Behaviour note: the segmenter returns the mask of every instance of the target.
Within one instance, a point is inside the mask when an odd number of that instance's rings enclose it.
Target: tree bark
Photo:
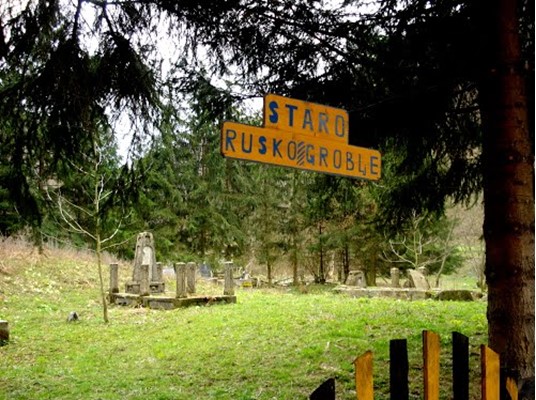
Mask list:
[[[345,240],[344,248],[343,265],[343,279],[342,283],[346,283],[350,270],[350,254],[349,245],[347,240]]]
[[[291,241],[292,245],[291,252],[292,267],[293,275],[293,283],[294,287],[299,285],[298,266],[297,241],[296,237],[295,232],[293,232]]]
[[[517,10],[517,1],[507,0],[480,1],[478,11],[482,29],[483,47],[486,53],[483,61],[485,62],[480,89],[483,135],[484,200],[485,204],[484,235],[486,246],[486,276],[488,287],[488,328],[490,347],[500,354],[502,370],[509,376],[517,379],[519,384],[526,380],[534,380],[534,348],[535,330],[534,307],[535,301],[534,270],[534,150],[530,139],[525,74],[521,56]]]
[[[323,242],[322,233],[323,235],[322,222],[319,222],[318,226],[319,232],[319,257],[320,255],[319,264],[318,283],[324,284],[326,281],[324,266],[324,259]]]

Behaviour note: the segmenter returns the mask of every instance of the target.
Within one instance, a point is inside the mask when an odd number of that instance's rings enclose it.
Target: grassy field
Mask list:
[[[453,330],[470,336],[473,379],[478,377],[477,345],[486,342],[485,303],[436,302],[431,300],[410,302],[378,299],[353,299],[316,286],[302,290],[238,289],[238,304],[161,311],[136,308],[110,307],[110,324],[103,324],[96,282],[96,268],[88,254],[61,254],[52,251],[39,256],[29,247],[8,246],[4,243],[0,248],[0,318],[10,321],[11,343],[0,348],[0,399],[305,399],[326,378],[337,377],[337,399],[356,399],[352,360],[367,350],[373,350],[376,399],[388,398],[389,362],[389,339],[407,338],[410,355],[411,397],[419,399],[422,372],[421,333],[426,328],[441,334],[443,351],[441,361],[444,372],[442,398],[449,398],[450,335]],[[73,309],[80,314],[80,322],[67,324],[66,317]],[[204,286],[198,292],[221,292],[221,288]]]

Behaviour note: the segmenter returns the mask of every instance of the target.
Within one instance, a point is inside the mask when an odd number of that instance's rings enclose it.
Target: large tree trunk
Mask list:
[[[484,74],[480,86],[480,95],[484,140],[483,144],[485,217],[484,222],[484,235],[486,243],[486,277],[488,285],[488,326],[490,347],[500,354],[502,370],[509,376],[517,378],[520,386],[525,379],[534,382],[535,297],[534,205],[534,152],[529,133],[525,71],[521,60],[516,1],[510,0],[481,1],[479,11],[483,30],[482,37],[486,37],[485,49],[487,54]]]

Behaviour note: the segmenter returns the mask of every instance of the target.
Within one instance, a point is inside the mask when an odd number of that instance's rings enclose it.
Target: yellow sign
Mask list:
[[[233,122],[225,122],[222,129],[221,146],[221,152],[225,157],[296,168],[326,173],[375,180],[379,180],[381,173],[381,156],[378,151],[320,138],[301,133],[282,132],[274,129],[257,127]]]
[[[274,130],[279,130],[312,136],[322,139],[335,141],[347,144],[349,124],[348,114],[345,110],[271,94],[267,94],[264,98],[264,127]]]
[[[378,180],[381,175],[381,154],[375,150],[348,145],[349,119],[345,110],[271,94],[264,96],[264,127],[258,127],[226,121],[222,126],[221,141],[221,154],[226,157],[345,176],[374,180]]]

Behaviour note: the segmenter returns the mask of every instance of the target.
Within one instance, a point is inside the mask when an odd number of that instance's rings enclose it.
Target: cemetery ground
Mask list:
[[[375,399],[389,399],[389,339],[407,338],[410,367],[410,397],[421,398],[422,372],[421,334],[426,328],[441,335],[442,398],[449,398],[451,357],[450,352],[451,331],[457,331],[469,336],[473,398],[479,397],[478,381],[480,373],[478,344],[487,343],[486,302],[403,301],[390,299],[356,299],[331,291],[331,286],[309,286],[299,289],[237,289],[237,304],[202,306],[163,311],[141,308],[110,306],[110,324],[103,324],[98,287],[97,269],[91,254],[47,249],[42,256],[26,244],[4,241],[0,244],[0,318],[9,321],[10,342],[0,348],[0,399],[305,399],[324,379],[336,377],[337,399],[355,399],[353,359],[370,349],[374,354]],[[220,294],[223,288],[198,283],[198,293]],[[79,321],[70,323],[65,320],[71,311],[79,313]],[[128,264],[121,264],[119,268],[129,274]]]

